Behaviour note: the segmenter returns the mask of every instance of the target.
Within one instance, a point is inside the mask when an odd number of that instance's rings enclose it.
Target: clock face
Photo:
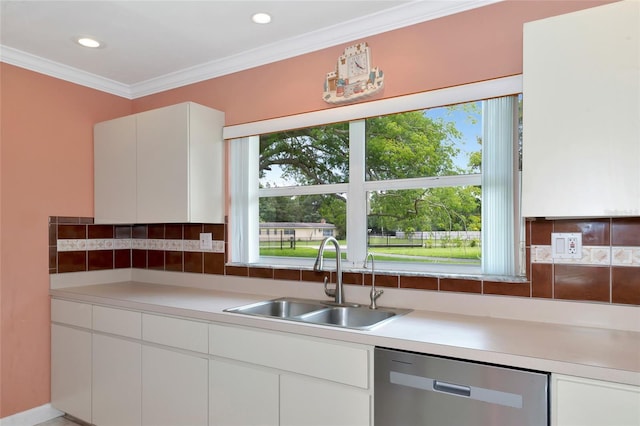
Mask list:
[[[369,73],[369,67],[367,55],[365,52],[359,54],[353,55],[348,57],[347,64],[347,70],[349,78],[352,78],[356,76],[365,75]]]

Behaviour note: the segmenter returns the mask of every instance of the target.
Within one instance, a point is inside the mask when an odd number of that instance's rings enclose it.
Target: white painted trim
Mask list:
[[[130,99],[134,99],[267,64],[393,30],[496,3],[504,0],[454,0],[433,2],[420,0],[414,0],[403,5],[315,31],[218,60],[188,68],[130,85],[112,80],[6,46],[0,45],[0,61],[74,83]]]
[[[131,99],[131,90],[128,85],[93,74],[58,62],[53,61],[2,45],[0,45],[0,61],[59,79],[126,98]]]
[[[0,419],[0,426],[33,426],[38,424],[55,418],[64,415],[64,413],[52,407],[51,404],[46,404],[41,406],[37,407]]]
[[[417,110],[516,94],[522,92],[522,75],[507,77],[403,96],[350,105],[307,113],[237,125],[223,127],[223,139],[230,139],[271,133],[286,130],[355,120],[370,117]]]

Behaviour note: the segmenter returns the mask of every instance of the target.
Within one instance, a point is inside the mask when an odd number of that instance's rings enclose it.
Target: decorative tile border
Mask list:
[[[224,253],[225,249],[224,241],[214,240],[211,249],[201,249],[199,240],[152,239],[62,239],[57,241],[57,252],[85,251],[110,250],[130,249],[139,250],[159,250],[181,252],[197,252]]]
[[[578,259],[552,259],[551,245],[531,245],[531,263],[558,264],[588,265],[597,266],[640,266],[640,247],[628,247],[586,246],[582,246],[582,258]]]
[[[640,247],[613,247],[612,252],[612,265],[617,266],[640,266]]]

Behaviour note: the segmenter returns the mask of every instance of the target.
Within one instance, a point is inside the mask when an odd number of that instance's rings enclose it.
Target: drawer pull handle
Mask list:
[[[471,388],[468,386],[459,385],[436,380],[434,380],[433,385],[433,389],[437,391],[463,396],[469,397],[471,394]]]

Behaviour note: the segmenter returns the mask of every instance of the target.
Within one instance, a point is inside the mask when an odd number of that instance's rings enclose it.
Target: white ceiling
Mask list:
[[[219,0],[197,1],[56,1],[0,0],[0,57],[1,61],[130,98],[134,98],[276,61],[383,32],[492,3],[499,0],[414,0],[410,1],[362,0],[323,1],[311,0],[267,1]],[[91,36],[104,43],[104,47],[93,50],[79,46],[73,40],[79,36]],[[253,24],[250,18],[254,12],[269,12],[273,21],[266,25]]]

